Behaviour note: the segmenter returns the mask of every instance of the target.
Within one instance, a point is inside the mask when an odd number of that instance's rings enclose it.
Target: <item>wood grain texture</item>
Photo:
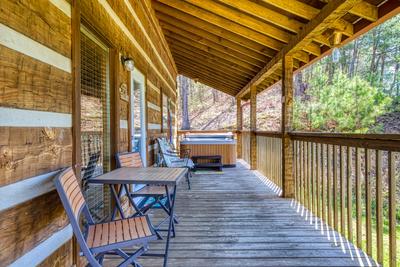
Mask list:
[[[46,194],[0,213],[0,228],[3,232],[0,236],[0,262],[5,265],[9,264],[22,255],[50,236],[55,232],[67,225],[68,221],[56,190]]]
[[[108,1],[112,9],[119,18],[119,19],[129,30],[129,35],[133,36],[136,41],[147,55],[147,57],[143,55],[139,48],[135,46],[130,39],[116,23],[113,19],[98,1],[94,0],[82,1],[82,15],[86,21],[101,33],[103,38],[119,51],[123,51],[125,56],[131,57],[135,59],[135,64],[143,73],[146,77],[156,84],[159,82],[163,84],[164,87],[171,91],[171,88],[175,88],[175,85],[168,79],[168,75],[164,68],[162,68],[149,44],[147,43],[146,39],[123,2],[124,1]],[[143,11],[137,10],[138,15]],[[156,68],[151,67],[152,63],[155,67]],[[171,92],[171,94],[175,94],[175,92]],[[150,59],[151,63],[147,60]]]
[[[0,186],[10,184],[18,181],[62,168],[71,165],[72,157],[72,136],[70,128],[26,128],[0,127]]]
[[[66,113],[71,113],[72,85],[72,78],[70,74],[50,65],[39,61],[3,46],[0,46],[0,106],[44,111],[48,111]]]
[[[198,144],[181,144],[180,147],[181,150],[189,149],[190,151],[190,157],[195,156],[219,155],[223,156],[222,157],[222,163],[225,165],[235,165],[236,163],[236,144],[208,144],[204,145]]]
[[[120,129],[119,134],[120,138],[119,139],[119,147],[118,151],[121,152],[127,152],[129,149],[129,136],[128,129]]]
[[[247,169],[239,162],[237,168],[225,168],[223,174],[205,173],[194,174],[192,181],[192,189],[188,190],[184,186],[178,188],[175,210],[179,217],[179,223],[176,227],[177,235],[170,244],[169,266],[184,267],[216,266],[220,267],[237,266],[249,267],[288,266],[294,267],[305,266],[351,266],[368,265],[366,255],[352,245],[341,239],[337,233],[329,229],[329,238],[327,230],[323,232],[304,218],[307,210],[302,214],[293,203],[291,199],[280,198],[268,185],[268,180],[263,180]],[[140,261],[143,266],[154,267],[162,266],[162,258],[143,257]],[[165,246],[165,242],[155,242],[150,244],[152,251],[162,253]],[[105,266],[115,266],[120,262],[120,258],[109,256],[105,262]],[[161,209],[150,218],[156,223],[166,216]],[[334,239],[338,241],[336,245]]]
[[[33,1],[27,0],[16,1],[12,0],[2,0],[0,8],[0,22],[36,41],[69,58],[71,57],[71,22],[69,17],[65,15],[62,11],[52,4],[47,0],[37,0]]]
[[[59,248],[54,252],[39,265],[39,267],[63,267],[72,266],[72,240],[70,240]]]

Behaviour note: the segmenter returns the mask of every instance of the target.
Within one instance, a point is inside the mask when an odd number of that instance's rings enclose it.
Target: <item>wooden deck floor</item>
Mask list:
[[[290,200],[279,198],[276,193],[252,172],[246,169],[241,163],[237,168],[225,168],[222,174],[211,173],[195,174],[192,180],[193,187],[190,192],[183,183],[179,188],[176,212],[180,219],[180,223],[177,227],[177,237],[173,239],[170,251],[169,266],[193,267],[198,266],[369,266],[376,266],[363,253],[341,238],[337,233],[330,231],[321,231],[321,226],[316,226],[306,219],[305,210],[301,215],[301,209]],[[162,259],[156,259],[144,258],[139,261],[145,266],[162,266]],[[160,252],[164,245],[161,240],[150,244],[151,252]],[[110,259],[105,262],[109,266],[116,266],[118,262]]]

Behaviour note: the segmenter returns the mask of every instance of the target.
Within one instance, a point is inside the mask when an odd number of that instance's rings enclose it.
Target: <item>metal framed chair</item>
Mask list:
[[[126,185],[124,190],[128,192],[131,199],[130,203],[131,203],[136,212],[133,216],[146,214],[150,209],[163,209],[170,217],[170,205],[168,202],[168,198],[166,194],[165,186],[149,185],[142,185],[136,190],[130,190]],[[117,166],[118,168],[131,167],[138,168],[143,167],[143,163],[139,152],[127,152],[123,153],[118,153],[116,156]],[[159,235],[158,231],[161,231],[160,226],[165,222],[163,221],[156,226],[155,227],[156,233],[161,240],[163,238]],[[177,217],[174,217],[174,223],[178,223]],[[173,236],[175,236],[175,229],[173,226]],[[135,202],[135,199],[139,199],[138,203]],[[122,192],[120,189],[120,195]]]
[[[159,150],[165,165],[170,168],[187,168],[188,170],[186,177],[187,182],[188,186],[188,189],[192,189],[191,188],[190,178],[192,177],[192,172],[195,166],[193,162],[190,158],[190,153],[184,153],[184,157],[182,159],[180,156],[176,151],[171,151],[169,146],[167,142],[162,138],[157,138],[157,142],[159,147]]]
[[[69,167],[56,177],[54,182],[62,203],[66,212],[82,252],[89,262],[90,266],[97,267],[102,266],[104,256],[109,254],[121,256],[123,260],[118,266],[123,267],[130,265],[137,267],[142,266],[135,260],[147,251],[149,242],[158,239],[153,229],[147,216],[140,216],[132,218],[112,221],[98,224],[95,224],[89,210],[76,177],[71,167]],[[140,246],[135,252],[131,253],[124,252],[123,249]],[[82,231],[80,224],[80,219],[82,212],[86,221]]]

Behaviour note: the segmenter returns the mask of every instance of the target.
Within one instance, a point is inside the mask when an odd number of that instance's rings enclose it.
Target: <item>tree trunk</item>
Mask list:
[[[189,85],[189,80],[187,77],[181,76],[180,75],[180,79],[182,106],[182,130],[189,130],[190,128],[190,124],[188,107],[188,103]]]

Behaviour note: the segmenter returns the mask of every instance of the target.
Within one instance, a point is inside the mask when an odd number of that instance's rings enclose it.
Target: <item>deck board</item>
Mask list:
[[[316,220],[318,227],[309,221],[310,217],[305,209],[301,215],[301,209],[289,199],[279,198],[277,194],[252,172],[239,163],[236,168],[224,168],[223,174],[207,173],[195,174],[192,180],[192,190],[187,190],[185,184],[181,185],[179,189],[176,209],[180,222],[177,226],[177,237],[172,239],[170,253],[169,266],[185,267],[208,266],[306,266],[377,266],[364,253],[360,251],[334,231],[329,230],[324,226],[322,232],[320,220]],[[162,259],[141,258],[139,262],[146,266],[162,266]],[[164,242],[157,241],[150,244],[151,252],[162,252]],[[109,257],[105,262],[107,266],[115,266],[121,261]],[[153,220],[158,220],[158,214],[153,214]]]

